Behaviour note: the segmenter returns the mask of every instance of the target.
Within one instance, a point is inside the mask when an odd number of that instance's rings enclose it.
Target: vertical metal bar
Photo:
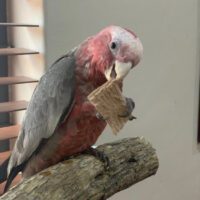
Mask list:
[[[198,82],[199,87],[198,102],[199,102],[198,107],[198,119],[197,124],[198,122],[197,126],[198,130],[197,135],[197,140],[199,144],[200,142],[200,59],[198,56],[197,61],[198,65],[199,63],[199,73],[198,77],[199,75],[198,79],[199,83]],[[199,25],[200,21],[200,1],[198,1],[197,6],[196,10],[197,8],[197,36],[198,34],[197,41],[198,46],[197,51],[199,54],[200,50],[200,23]]]
[[[8,76],[8,60],[6,56],[0,56],[0,76]],[[4,48],[7,47],[8,43],[7,36],[7,27],[0,26],[0,48]],[[0,0],[0,22],[6,22],[7,20],[7,15],[6,10],[7,12],[6,5],[6,0]],[[9,100],[8,97],[8,87],[7,85],[5,86],[0,86],[0,102],[6,102]],[[9,121],[9,113],[3,113],[1,114],[0,115],[0,126],[8,126],[10,122]],[[8,149],[8,141],[1,141],[0,144],[0,151]]]

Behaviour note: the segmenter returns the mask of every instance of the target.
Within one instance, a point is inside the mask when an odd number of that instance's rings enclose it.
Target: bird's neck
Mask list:
[[[104,73],[104,69],[111,61],[110,57],[102,55],[100,51],[99,53],[100,55],[98,56],[92,44],[93,42],[93,37],[89,38],[81,44],[78,48],[76,52],[76,69],[77,81],[85,85],[89,84],[93,86],[94,88],[95,89],[105,83],[107,80]]]

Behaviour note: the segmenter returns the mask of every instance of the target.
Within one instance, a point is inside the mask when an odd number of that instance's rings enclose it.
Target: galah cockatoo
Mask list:
[[[111,79],[123,79],[134,66],[138,64],[142,56],[143,48],[140,40],[133,31],[116,26],[109,26],[98,33],[98,34],[88,38],[78,46],[57,60],[46,72],[41,78],[32,96],[22,123],[21,129],[10,158],[4,162],[0,169],[1,173],[0,182],[7,180],[5,191],[7,190],[14,177],[21,171],[24,177],[29,177],[42,170],[61,161],[67,157],[84,151],[91,148],[106,127],[106,121],[97,112],[94,106],[88,101],[87,96],[95,89]],[[127,107],[130,115],[134,107],[134,103],[130,98],[126,98],[127,102]]]

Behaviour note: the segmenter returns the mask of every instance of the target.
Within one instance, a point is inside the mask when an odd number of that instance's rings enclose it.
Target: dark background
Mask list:
[[[8,60],[6,56],[0,56],[0,76],[8,76]],[[0,48],[4,48],[8,46],[7,33],[7,28],[3,26],[0,26]],[[0,0],[0,22],[6,22],[6,0]],[[8,101],[8,86],[6,85],[1,85],[0,88],[0,102],[4,102]],[[0,127],[9,125],[9,113],[0,113]],[[0,141],[0,151],[8,149],[8,142],[6,141]]]

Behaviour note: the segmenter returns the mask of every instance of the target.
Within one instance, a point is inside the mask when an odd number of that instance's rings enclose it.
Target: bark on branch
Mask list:
[[[99,146],[98,149],[104,152],[109,157],[110,163],[109,169],[105,169],[104,164],[93,156],[82,154],[51,167],[30,178],[30,179],[25,180],[10,190],[0,198],[0,200],[42,200],[50,199],[48,200],[88,200],[86,199],[95,200],[99,200],[106,199],[116,193],[127,188],[136,183],[150,176],[155,174],[158,168],[158,159],[155,152],[150,143],[146,142],[144,138],[130,138]]]

